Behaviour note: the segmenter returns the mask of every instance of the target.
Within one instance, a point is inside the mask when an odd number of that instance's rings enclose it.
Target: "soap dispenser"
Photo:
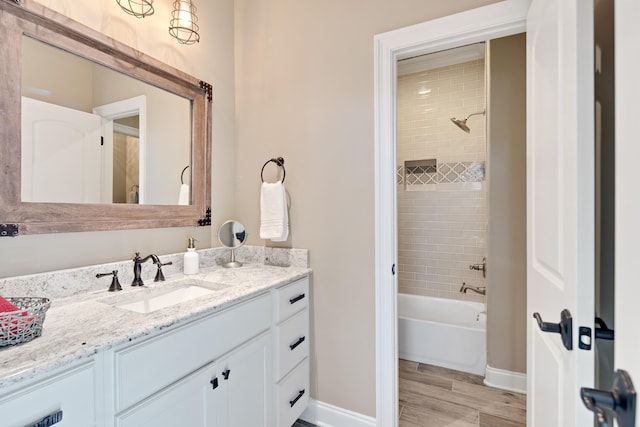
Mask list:
[[[195,239],[191,236],[188,241],[188,246],[187,251],[184,255],[184,274],[188,275],[191,274],[199,274],[199,256],[195,249]]]

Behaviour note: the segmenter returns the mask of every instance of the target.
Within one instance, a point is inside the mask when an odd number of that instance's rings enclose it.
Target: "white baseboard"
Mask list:
[[[526,374],[494,368],[488,365],[486,367],[484,384],[488,386],[510,391],[521,393],[526,393],[527,384],[526,381]]]
[[[375,418],[370,417],[322,402],[310,399],[307,407],[300,418],[303,420],[321,427],[376,427],[376,422]]]

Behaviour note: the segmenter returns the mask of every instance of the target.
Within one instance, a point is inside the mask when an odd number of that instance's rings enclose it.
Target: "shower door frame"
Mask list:
[[[374,36],[374,84],[375,136],[375,265],[376,325],[376,425],[380,427],[396,427],[398,420],[397,279],[396,273],[397,253],[396,144],[396,105],[397,61],[403,59],[520,33],[526,32],[526,19],[530,0],[506,0],[497,3]]]

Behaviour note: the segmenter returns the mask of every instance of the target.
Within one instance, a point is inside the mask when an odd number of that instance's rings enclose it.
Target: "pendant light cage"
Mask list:
[[[170,22],[169,33],[178,40],[179,43],[190,45],[200,41],[199,31],[199,27],[197,24],[198,19],[196,15],[197,9],[191,0],[174,0],[173,6],[172,17]]]
[[[134,16],[137,18],[143,18],[154,14],[153,0],[116,0],[116,1],[123,11],[130,15]]]

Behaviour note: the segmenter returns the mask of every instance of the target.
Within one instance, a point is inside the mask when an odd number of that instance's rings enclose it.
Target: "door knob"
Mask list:
[[[614,414],[619,427],[635,427],[636,399],[636,393],[629,374],[623,370],[617,370],[614,375],[613,391],[607,391],[582,387],[580,392],[583,402],[587,408],[596,414],[596,419],[598,427],[613,427],[611,414]]]
[[[558,324],[543,321],[539,313],[534,313],[533,316],[536,320],[539,327],[543,332],[547,332],[560,333],[564,347],[568,350],[572,350],[572,316],[568,309],[564,309],[561,313],[561,320]]]

